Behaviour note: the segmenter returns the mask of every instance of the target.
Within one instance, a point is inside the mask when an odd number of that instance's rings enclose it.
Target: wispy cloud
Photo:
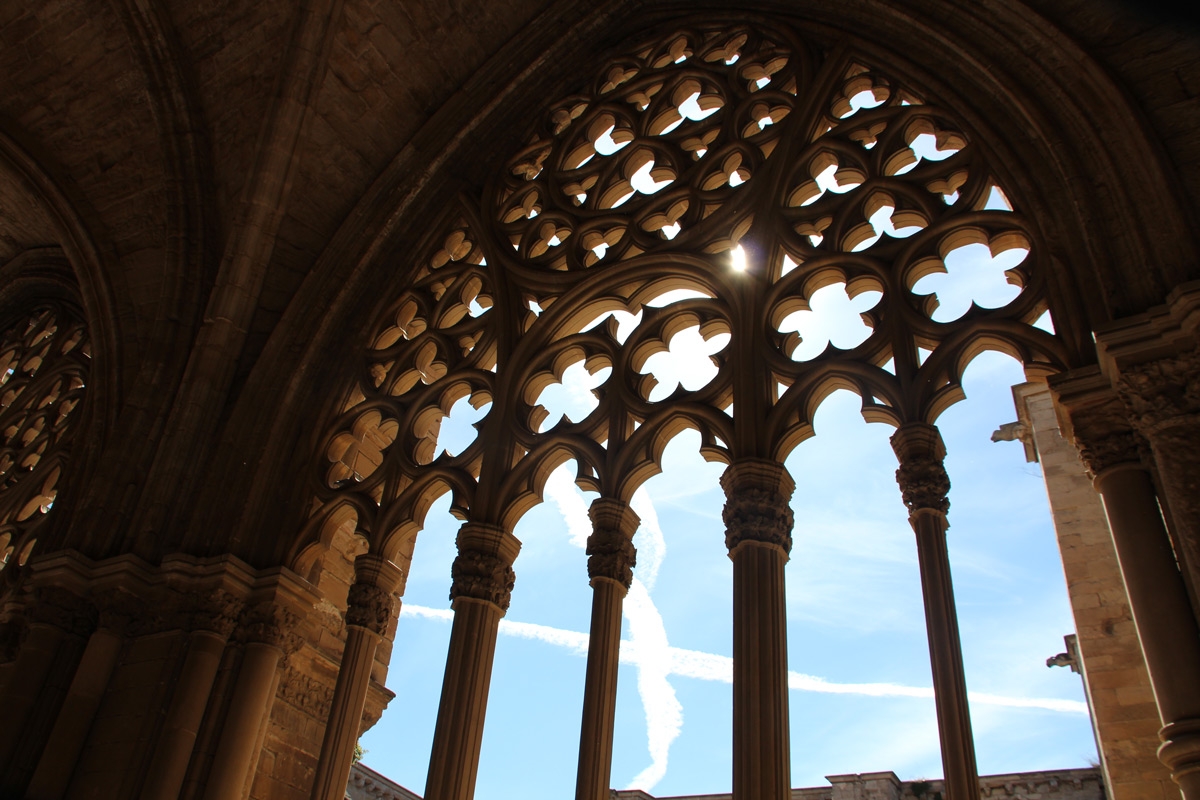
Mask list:
[[[660,638],[650,623],[647,635],[622,641],[621,661],[645,669],[648,665],[658,674],[664,674],[659,665],[666,664],[665,674],[732,684],[733,662],[729,656],[671,647],[662,647],[666,631]],[[933,698],[933,688],[887,683],[844,683],[829,681],[820,677],[789,671],[789,688],[794,691],[876,697],[898,697]],[[542,625],[501,620],[500,630],[503,634],[542,641],[567,648],[575,655],[585,656],[589,635]],[[1085,702],[1054,698],[1008,696],[982,692],[969,692],[971,703],[999,707],[1039,709],[1064,713],[1087,714]],[[405,604],[402,613],[450,622],[453,617],[452,611]],[[635,598],[631,604],[627,598],[627,604],[636,606],[635,590],[631,589],[630,598]]]

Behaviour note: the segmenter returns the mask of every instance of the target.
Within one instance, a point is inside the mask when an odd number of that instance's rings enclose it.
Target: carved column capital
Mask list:
[[[206,631],[214,633],[226,640],[231,636],[243,611],[243,603],[241,599],[223,590],[215,590],[208,592],[191,592],[185,600],[189,621],[189,629],[193,631]]]
[[[786,554],[790,553],[792,542],[793,513],[789,504],[796,485],[783,465],[773,461],[757,459],[744,459],[730,465],[722,475],[720,481],[727,498],[722,514],[726,527],[726,544],[731,556],[743,542],[755,542],[777,546]]]
[[[899,461],[896,478],[902,494],[903,501],[911,517],[922,512],[931,511],[944,516],[950,508],[948,497],[950,481],[944,467],[945,447],[937,427],[926,423],[915,422],[906,424],[897,429],[890,439],[894,451]]]
[[[589,513],[593,526],[593,532],[587,539],[588,571],[589,579],[606,578],[619,582],[627,590],[632,584],[633,568],[636,564],[636,549],[631,541],[641,521],[627,503],[611,498],[599,498],[590,505]]]
[[[73,592],[59,586],[41,586],[33,590],[34,603],[27,614],[31,624],[43,624],[52,626],[71,634],[84,637],[89,636],[96,627],[98,615],[96,607],[91,603]]]
[[[380,636],[386,633],[394,612],[395,600],[391,593],[378,586],[366,583],[356,582],[349,589],[345,621],[348,626],[358,627]]]
[[[452,585],[450,596],[451,603],[461,597],[481,600],[491,603],[503,611],[507,610],[515,583],[515,574],[512,567],[520,547],[520,542],[510,533],[497,526],[469,522],[462,525],[457,538],[458,554],[452,565]]]
[[[301,620],[295,613],[272,600],[264,600],[246,609],[241,618],[237,637],[244,643],[260,643],[279,649],[286,655],[296,651],[303,645],[303,640],[297,633]]]
[[[396,611],[396,596],[403,585],[405,576],[400,568],[379,554],[368,553],[359,556],[355,561],[356,580],[349,590],[347,601],[346,624],[364,629],[381,636],[386,633]]]
[[[1148,437],[1179,424],[1195,424],[1200,421],[1200,349],[1157,359],[1123,366],[1115,383],[1118,394],[1128,409],[1133,426]]]
[[[1062,421],[1064,437],[1073,442],[1088,473],[1093,479],[1110,469],[1121,466],[1143,466],[1144,444],[1132,425],[1127,406],[1099,372],[1094,369],[1082,370],[1074,377],[1067,373],[1051,381]]]
[[[91,598],[98,611],[98,628],[110,631],[118,635],[123,635],[133,627],[138,619],[145,613],[145,602],[126,591],[118,588],[108,588],[92,593]]]

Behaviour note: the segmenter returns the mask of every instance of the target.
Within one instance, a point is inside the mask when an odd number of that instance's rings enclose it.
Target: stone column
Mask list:
[[[1050,504],[1077,632],[1079,661],[1091,712],[1105,781],[1106,796],[1112,800],[1142,800],[1153,797],[1178,797],[1179,791],[1156,754],[1161,723],[1101,498],[1080,458],[1078,449],[1063,436],[1052,396],[1047,384],[1030,382],[1013,387],[1027,460],[1040,462]],[[1003,430],[992,439],[1003,438]]]
[[[1173,356],[1124,366],[1116,383],[1117,389],[1128,411],[1134,428],[1148,443],[1165,504],[1169,511],[1178,557],[1185,579],[1191,583],[1193,610],[1200,609],[1200,349]]]
[[[636,553],[632,540],[640,521],[626,503],[615,499],[599,498],[593,502],[589,510],[594,530],[587,542],[588,572],[593,590],[593,598],[577,777],[576,800],[609,800],[623,600],[632,582]]]
[[[196,595],[189,599],[193,609],[186,653],[152,757],[140,798],[144,800],[174,800],[179,796],[193,752],[196,740],[228,640],[236,625],[241,608],[240,600],[222,590],[203,595]]]
[[[790,747],[784,568],[790,554],[793,517],[789,504],[795,486],[784,466],[768,460],[744,459],[732,464],[723,474],[720,481],[727,498],[723,512],[729,556],[734,563],[733,588],[733,800],[790,800]]]
[[[515,578],[512,568],[521,543],[510,533],[497,526],[470,522],[463,525],[457,537],[458,555],[453,563],[451,598],[454,618],[426,786],[425,800],[471,800],[475,787],[489,687],[499,622],[508,607]]]
[[[0,796],[23,796],[46,741],[54,725],[60,699],[66,692],[88,637],[94,631],[97,619],[96,609],[72,591],[54,586],[43,586],[34,590],[32,607],[28,611],[28,631],[17,655],[11,680],[6,688],[4,724],[0,726]]]
[[[52,730],[25,795],[28,800],[53,800],[64,796],[79,756],[87,740],[92,723],[119,657],[124,640],[124,632],[130,618],[137,610],[137,601],[131,595],[116,590],[102,593],[95,601],[100,610],[97,628],[90,636]]]
[[[1073,437],[1103,502],[1161,721],[1159,758],[1168,768],[1187,800],[1200,800],[1200,634],[1176,556],[1158,504],[1153,481],[1141,462],[1138,439],[1129,427],[1117,402],[1096,402],[1088,406],[1063,398],[1070,414]]]
[[[402,591],[404,576],[398,567],[379,554],[367,553],[355,559],[355,583],[350,587],[346,616],[347,636],[311,795],[314,800],[342,800],[345,794],[378,644],[387,631],[397,609],[396,595]]]
[[[956,610],[946,540],[949,480],[943,465],[945,449],[937,427],[924,423],[909,423],[900,427],[890,439],[900,464],[896,474],[911,525],[916,535],[946,791],[948,800],[979,800],[979,783]]]
[[[245,642],[242,661],[205,789],[205,800],[245,800],[248,794],[250,778],[259,756],[257,744],[262,724],[269,714],[274,699],[277,670],[288,646],[289,632],[298,622],[294,614],[271,601],[265,601],[252,610],[243,626]]]

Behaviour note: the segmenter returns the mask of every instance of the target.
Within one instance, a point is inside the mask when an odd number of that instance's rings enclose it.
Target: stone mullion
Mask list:
[[[404,576],[400,569],[381,555],[369,553],[358,557],[355,562],[356,582],[350,588],[346,615],[347,635],[311,795],[314,800],[343,800],[349,777],[377,648],[397,612],[395,596],[402,590]]]
[[[1158,503],[1154,482],[1142,462],[1143,444],[1133,430],[1125,409],[1096,373],[1056,382],[1054,387],[1069,414],[1072,437],[1102,499],[1161,722],[1159,759],[1166,765],[1187,800],[1200,800],[1200,633],[1180,567]]]
[[[514,579],[512,567],[520,547],[519,540],[500,527],[478,523],[466,523],[460,530],[457,540],[459,552],[453,564],[451,597],[454,618],[426,785],[425,800],[471,800],[474,794],[499,622],[509,605]]]
[[[585,683],[576,791],[576,800],[607,800],[610,796],[612,751],[614,736],[623,600],[632,582],[632,570],[636,562],[636,552],[631,540],[638,527],[639,519],[626,503],[611,498],[600,498],[593,502],[589,511],[594,530],[588,541],[588,571],[593,592],[589,644]]]
[[[767,460],[745,459],[734,463],[722,474],[721,483],[727,498],[723,514],[726,527],[726,544],[734,565],[733,588],[733,800],[789,800],[790,796],[790,750],[784,569],[791,549],[792,512],[788,504],[795,485],[783,465]]]
[[[900,427],[890,440],[900,463],[897,479],[916,536],[946,792],[948,800],[975,800],[979,795],[979,782],[960,639],[946,539],[949,483],[943,464],[945,449],[937,427],[924,423],[910,423]]]

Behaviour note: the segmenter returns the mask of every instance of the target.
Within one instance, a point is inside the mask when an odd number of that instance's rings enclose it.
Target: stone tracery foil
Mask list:
[[[667,442],[684,427],[700,431],[704,457],[729,463],[743,457],[781,460],[806,437],[820,401],[837,388],[857,392],[870,421],[930,423],[962,395],[961,377],[969,361],[987,348],[1016,356],[1035,377],[1064,367],[1063,345],[1033,323],[1047,310],[1036,230],[999,185],[984,141],[921,88],[841,45],[825,51],[779,20],[763,26],[693,20],[620,48],[576,91],[547,106],[522,144],[447,221],[377,325],[358,383],[328,437],[316,513],[349,502],[378,547],[398,530],[417,531],[433,496],[450,489],[457,516],[510,527],[536,501],[551,470],[569,459],[577,462],[579,485],[623,500],[656,471]],[[913,291],[920,278],[947,270],[946,255],[966,245],[985,245],[994,257],[1012,249],[1029,252],[1006,276],[1021,292],[995,310],[975,306],[953,321],[934,321],[937,298]],[[871,333],[848,351],[831,346],[807,361],[793,358],[798,336],[779,331],[782,320],[831,284],[844,284],[850,296],[874,290],[881,298],[863,315]],[[703,386],[651,401],[647,360],[689,327],[708,340],[727,335],[730,342],[712,355],[717,374]],[[539,395],[580,361],[592,374],[611,369],[588,416],[543,430]],[[482,433],[462,454],[432,456],[439,423],[462,396],[493,409],[477,426]],[[618,332],[613,311],[642,315],[632,332]],[[751,262],[746,273],[730,269],[730,252],[740,244]],[[654,299],[684,289],[688,298],[662,304]]]

